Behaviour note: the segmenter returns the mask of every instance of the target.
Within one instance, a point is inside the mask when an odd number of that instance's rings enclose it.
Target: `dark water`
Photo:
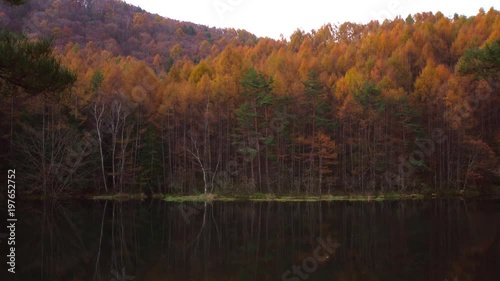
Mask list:
[[[19,201],[15,276],[7,273],[4,261],[0,280],[103,280],[107,281],[214,280],[385,280],[449,280],[500,280],[500,200],[433,200],[426,201],[286,203],[268,202],[222,202],[204,205],[191,203],[175,204],[158,201],[130,202],[99,202],[77,201],[52,203],[48,202]],[[5,240],[1,244],[3,258],[7,250]]]

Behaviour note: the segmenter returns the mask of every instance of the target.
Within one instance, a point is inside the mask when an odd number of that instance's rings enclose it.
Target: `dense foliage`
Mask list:
[[[141,9],[118,0],[24,0],[25,4],[13,7],[0,1],[0,24],[12,31],[23,33],[30,38],[35,38],[53,36],[55,48],[63,48],[68,43],[77,43],[84,46],[92,40],[101,50],[106,50],[114,56],[119,55],[126,56],[131,55],[141,60],[151,63],[158,57],[165,67],[170,66],[174,58],[185,55],[197,62],[209,54],[219,52],[223,49],[232,41],[242,44],[254,44],[256,40],[255,36],[243,30],[225,29],[212,28],[187,22],[181,22],[148,13]]]
[[[54,100],[38,97],[20,98],[9,95],[2,98],[1,111],[5,119],[16,123],[12,130],[2,130],[4,139],[12,139],[8,155],[30,186],[50,192],[58,192],[81,188],[121,192],[137,192],[145,190],[162,193],[208,191],[226,192],[321,193],[344,191],[360,192],[438,190],[475,188],[499,181],[500,125],[499,87],[500,15],[497,10],[482,11],[472,17],[458,16],[448,18],[441,14],[423,13],[382,23],[327,25],[308,33],[298,30],[287,40],[257,39],[241,30],[230,35],[220,30],[180,27],[175,33],[158,27],[173,22],[135,9],[119,1],[47,1],[45,12],[55,16],[24,13],[36,26],[64,34],[55,39],[57,56],[64,66],[75,72],[78,78],[71,91]],[[89,13],[75,13],[65,6],[86,3]],[[106,23],[98,29],[93,27],[94,20]]]
[[[13,34],[4,32],[0,34],[0,53],[2,53],[2,57],[0,61],[0,78],[9,84],[18,86],[24,89],[27,93],[36,94],[62,91],[71,84],[75,82],[76,78],[70,71],[60,66],[60,64],[52,55],[51,42],[45,40],[32,42],[28,39],[17,36]]]

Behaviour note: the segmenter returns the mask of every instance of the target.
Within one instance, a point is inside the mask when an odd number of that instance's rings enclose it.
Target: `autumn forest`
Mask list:
[[[448,191],[468,191],[483,192],[485,187],[500,185],[500,12],[493,9],[478,11],[475,16],[446,16],[440,13],[421,13],[382,22],[328,24],[311,31],[296,30],[290,37],[281,39],[259,38],[244,30],[215,28],[163,18],[117,0],[32,0],[20,5],[0,2],[0,88],[0,161],[5,168],[16,167],[20,176],[17,184],[34,193],[50,195],[65,193],[228,194],[328,194],[345,193],[376,194],[384,192],[418,193]]]

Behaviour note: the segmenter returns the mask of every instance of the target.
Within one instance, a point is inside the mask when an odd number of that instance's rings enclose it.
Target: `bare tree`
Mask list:
[[[106,174],[104,165],[103,142],[102,129],[103,131],[103,115],[105,111],[105,107],[104,103],[101,102],[99,98],[98,98],[92,107],[92,114],[94,118],[95,121],[96,131],[98,139],[100,155],[101,164],[101,168],[103,179],[105,189],[106,193],[108,190],[107,185]]]

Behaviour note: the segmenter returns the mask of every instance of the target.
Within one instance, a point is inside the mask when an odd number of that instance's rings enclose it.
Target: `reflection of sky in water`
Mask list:
[[[155,201],[149,202],[73,202],[69,203],[25,202],[18,211],[19,225],[17,232],[18,272],[13,280],[252,280],[303,280],[307,274],[307,280],[441,280],[445,279],[474,280],[480,275],[485,280],[494,280],[497,268],[499,240],[498,228],[499,201],[433,200],[435,201],[302,203],[261,203],[238,202],[203,204],[187,203],[183,205]],[[328,245],[335,250],[328,253]]]

